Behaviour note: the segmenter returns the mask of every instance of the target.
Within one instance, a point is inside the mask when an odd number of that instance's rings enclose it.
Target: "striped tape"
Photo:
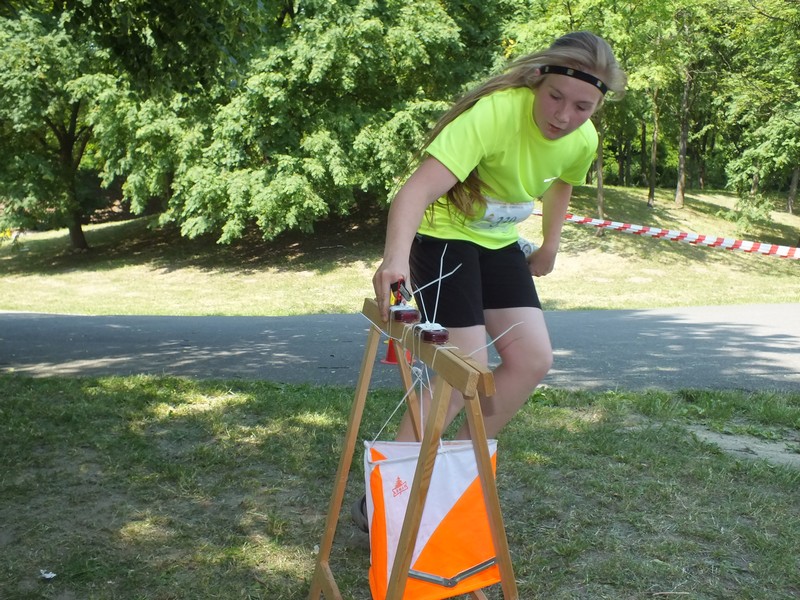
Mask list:
[[[567,212],[565,216],[565,221],[573,223],[624,232],[632,234],[702,246],[712,247],[786,258],[800,259],[800,248],[730,238],[714,237],[692,233],[613,221],[578,216]],[[534,214],[541,216],[541,210],[535,210]]]

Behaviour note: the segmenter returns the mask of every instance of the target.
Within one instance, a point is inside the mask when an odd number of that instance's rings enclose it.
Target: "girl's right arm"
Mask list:
[[[435,158],[429,156],[420,165],[401,188],[393,200],[389,212],[383,260],[373,277],[373,285],[380,312],[384,321],[388,321],[390,301],[390,285],[402,279],[410,283],[409,270],[409,255],[412,242],[426,210],[431,204],[450,190],[458,181],[451,171]]]

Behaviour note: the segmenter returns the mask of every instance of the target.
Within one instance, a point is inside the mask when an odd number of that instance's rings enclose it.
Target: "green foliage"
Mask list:
[[[731,37],[738,43],[731,78],[736,87],[730,93],[730,109],[728,113],[733,126],[732,135],[736,148],[727,167],[727,173],[731,186],[738,191],[744,204],[751,203],[747,196],[764,188],[779,187],[789,179],[791,171],[800,165],[800,60],[797,32],[800,28],[800,4],[770,0],[748,10],[738,10],[736,23],[731,28]]]
[[[43,224],[56,227],[79,227],[81,220],[99,205],[91,186],[92,174],[81,172],[84,151],[91,137],[91,128],[86,118],[101,90],[114,84],[114,78],[99,71],[104,63],[104,53],[88,45],[77,43],[66,31],[67,18],[59,20],[23,13],[16,19],[0,18],[0,62],[4,67],[0,74],[0,131],[0,149],[6,159],[0,162],[0,196],[3,202],[2,226],[33,228]]]
[[[200,2],[163,2],[156,0],[56,0],[47,6],[38,0],[26,1],[11,1],[12,5],[27,6],[34,10],[50,11],[55,17],[64,14],[73,15],[68,24],[69,35],[78,38],[90,31],[96,44],[107,50],[123,72],[129,74],[137,87],[150,91],[178,89],[186,91],[210,86],[235,74],[238,61],[244,60],[259,42],[266,22],[277,19],[282,7],[280,3],[268,2],[268,9],[261,0],[204,0]]]
[[[406,171],[428,128],[463,84],[447,67],[463,57],[468,40],[440,4],[422,1],[380,4],[369,2],[304,4],[294,17],[269,32],[273,42],[251,61],[241,83],[219,107],[202,142],[203,148],[175,166],[174,180],[166,218],[177,221],[187,236],[215,233],[223,243],[242,237],[250,223],[256,222],[264,237],[270,239],[286,229],[311,231],[314,223],[329,214],[346,214],[357,205],[357,194],[386,201],[399,176]],[[462,59],[460,71],[463,78],[473,78],[475,66]]]
[[[174,222],[186,236],[212,235],[224,244],[242,237],[254,226],[269,240],[288,228],[308,232],[325,216],[381,210],[414,163],[415,154],[431,125],[455,97],[517,56],[545,47],[557,36],[573,29],[591,29],[609,40],[630,79],[627,98],[603,107],[605,182],[638,186],[650,182],[650,137],[658,124],[654,186],[674,185],[680,163],[680,131],[688,131],[686,162],[690,185],[727,186],[740,191],[742,209],[751,211],[749,193],[783,190],[800,162],[800,89],[799,4],[777,0],[663,0],[635,3],[588,0],[537,3],[530,0],[386,0],[282,0],[277,2],[214,0],[180,4],[143,0],[13,0],[0,7],[3,70],[0,74],[0,148],[8,158],[0,168],[1,220],[16,227],[75,226],[98,205],[94,171],[106,186],[121,180],[124,197],[135,214],[158,207],[164,222]],[[680,106],[686,89],[688,106]]]

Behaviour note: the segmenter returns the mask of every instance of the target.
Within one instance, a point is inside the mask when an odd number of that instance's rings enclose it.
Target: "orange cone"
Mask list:
[[[381,363],[386,364],[398,364],[396,351],[393,339],[390,338],[388,341],[388,345],[386,357],[382,361],[381,359]],[[406,351],[406,362],[410,364],[411,362],[411,353],[408,351]]]

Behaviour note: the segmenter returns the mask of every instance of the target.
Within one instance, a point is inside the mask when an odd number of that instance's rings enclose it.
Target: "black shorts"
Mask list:
[[[491,250],[470,242],[455,240],[443,240],[418,234],[413,241],[410,256],[411,281],[415,291],[429,283],[434,282],[415,294],[417,305],[421,312],[423,321],[435,322],[445,327],[465,327],[485,324],[483,310],[522,307],[542,308],[526,260],[517,243],[495,250]],[[457,268],[455,272],[436,283],[439,277]]]

